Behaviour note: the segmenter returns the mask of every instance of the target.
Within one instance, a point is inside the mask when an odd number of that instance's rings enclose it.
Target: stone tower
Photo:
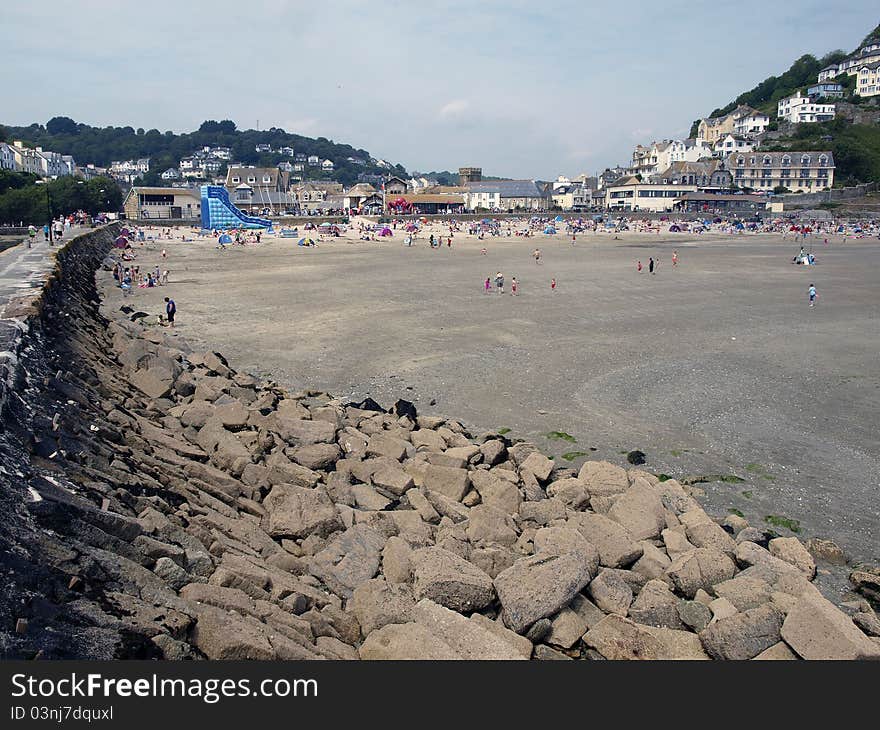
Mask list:
[[[482,169],[478,167],[463,167],[459,169],[460,185],[464,186],[471,182],[480,182],[482,179]]]

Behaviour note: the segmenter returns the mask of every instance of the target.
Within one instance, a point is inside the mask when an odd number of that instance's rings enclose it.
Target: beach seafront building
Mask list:
[[[811,192],[824,190],[833,187],[835,165],[833,155],[830,151],[790,151],[786,152],[755,152],[746,154],[736,153],[727,158],[726,165],[733,175],[734,186],[771,192],[777,188],[783,188],[793,192]]]
[[[698,189],[696,185],[661,184],[653,184],[647,181],[643,181],[634,176],[627,176],[606,187],[605,192],[605,208],[612,211],[627,212],[643,211],[648,212],[669,212],[675,210],[678,199],[686,192],[696,193]]]
[[[176,220],[192,221],[201,218],[201,201],[199,191],[187,188],[178,188],[135,186],[130,189],[123,202],[123,209],[128,219],[149,221]]]

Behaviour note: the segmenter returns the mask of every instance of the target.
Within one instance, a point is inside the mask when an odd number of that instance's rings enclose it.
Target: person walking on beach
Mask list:
[[[818,296],[817,291],[815,286],[812,282],[808,287],[809,305],[811,307],[813,307]]]
[[[164,300],[166,304],[166,313],[170,326],[174,329],[174,324],[176,312],[176,305],[173,299],[165,296]]]
[[[637,262],[637,272],[640,273],[641,273],[643,267],[641,262],[639,259]]]
[[[555,278],[552,278],[551,281],[550,285],[551,287],[551,291],[555,292],[556,290],[557,283]]]
[[[677,250],[674,250],[672,256],[672,261],[673,267],[677,267],[678,257]]]
[[[517,294],[517,282],[516,277],[512,277],[511,284],[511,294],[514,296],[518,295]]]
[[[653,257],[649,257],[649,262],[648,269],[649,267],[649,272],[652,276],[654,273],[655,263]]]
[[[500,294],[504,294],[504,278],[502,272],[498,271],[496,275],[495,280],[495,284],[497,289]]]
[[[485,294],[489,294],[491,289],[491,281],[490,277],[487,276],[487,277],[484,283],[484,292]]]
[[[533,254],[536,264],[540,264],[541,253],[540,249],[536,248],[533,253]]]

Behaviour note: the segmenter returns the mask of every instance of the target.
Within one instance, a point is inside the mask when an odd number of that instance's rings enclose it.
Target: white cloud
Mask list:
[[[456,117],[462,115],[469,107],[469,101],[462,99],[456,99],[450,101],[439,109],[439,113],[441,117],[448,118]]]

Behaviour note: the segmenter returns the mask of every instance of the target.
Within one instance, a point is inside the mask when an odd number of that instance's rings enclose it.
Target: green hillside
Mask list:
[[[73,155],[78,164],[92,163],[99,166],[108,166],[111,161],[151,157],[151,171],[143,182],[158,183],[158,174],[170,167],[176,167],[180,159],[205,146],[223,146],[232,148],[233,161],[264,166],[274,166],[287,158],[277,154],[262,154],[255,151],[256,144],[270,144],[274,150],[287,145],[299,152],[334,161],[335,170],[332,174],[308,167],[303,174],[308,179],[333,179],[348,185],[355,183],[359,174],[390,172],[369,163],[370,155],[367,151],[321,137],[309,138],[274,127],[268,130],[238,130],[232,121],[205,121],[197,131],[179,134],[168,131],[136,129],[129,126],[100,128],[76,122],[68,117],[55,117],[43,125],[35,123],[25,127],[0,127],[0,139],[19,139],[34,146]],[[367,164],[361,165],[347,161],[348,157],[366,160]],[[405,174],[405,169],[398,164],[392,171],[396,174]]]
[[[853,124],[844,119],[839,118],[827,123],[797,125],[791,136],[763,143],[761,150],[830,150],[834,153],[836,166],[835,186],[848,185],[880,179],[880,125]],[[851,55],[841,50],[836,50],[818,58],[810,54],[801,55],[782,75],[769,77],[724,106],[714,110],[708,117],[713,118],[725,115],[741,105],[748,105],[771,116],[771,130],[776,130],[776,114],[778,101],[816,83],[819,72],[827,66],[841,61]],[[855,89],[855,77],[847,75],[836,79],[849,93]],[[880,24],[862,39],[856,51],[870,41],[880,38]],[[872,104],[876,101],[849,95],[845,101],[855,104]],[[691,129],[691,136],[696,136],[699,120],[695,120]]]

